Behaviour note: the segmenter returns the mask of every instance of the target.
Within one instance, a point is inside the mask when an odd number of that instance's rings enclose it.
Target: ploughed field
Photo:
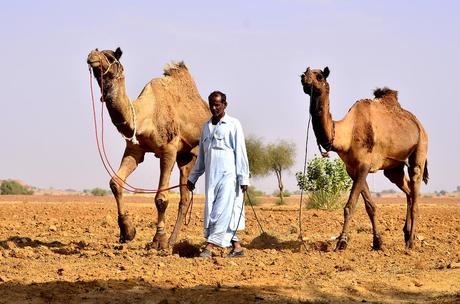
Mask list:
[[[246,257],[232,259],[224,258],[226,251],[215,251],[216,257],[206,259],[193,257],[202,245],[203,198],[195,198],[190,224],[183,227],[172,252],[161,252],[147,247],[152,238],[156,222],[156,211],[151,197],[126,196],[127,206],[137,230],[136,239],[126,244],[119,244],[115,200],[111,197],[67,196],[0,196],[0,303],[278,303],[368,302],[401,303],[448,303],[460,301],[460,198],[421,198],[416,247],[412,252],[405,249],[402,230],[406,209],[405,198],[377,198],[378,218],[384,242],[384,251],[372,251],[372,230],[362,200],[358,205],[352,225],[350,242],[345,252],[334,252],[336,238],[340,232],[343,221],[343,210],[325,211],[302,209],[302,232],[304,244],[299,241],[299,226],[298,197],[290,197],[286,206],[276,206],[274,197],[260,198],[261,204],[254,207],[266,233],[262,236],[251,209],[246,208],[247,228],[238,234],[242,237]],[[167,211],[168,233],[172,230],[177,210],[177,198],[172,198]]]

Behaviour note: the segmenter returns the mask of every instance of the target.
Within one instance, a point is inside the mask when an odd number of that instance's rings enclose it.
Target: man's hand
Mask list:
[[[241,185],[241,189],[243,193],[247,192],[248,188],[248,186],[246,185]]]
[[[193,191],[195,188],[195,184],[188,180],[187,183],[187,187],[189,191]]]

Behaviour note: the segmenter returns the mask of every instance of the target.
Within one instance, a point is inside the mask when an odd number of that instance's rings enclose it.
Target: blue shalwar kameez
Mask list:
[[[188,179],[195,184],[200,176],[205,172],[205,198],[204,235],[208,242],[221,247],[229,247],[232,241],[238,241],[235,231],[245,229],[245,220],[243,200],[243,194],[240,188],[241,185],[249,185],[249,168],[243,131],[240,122],[226,113],[214,127],[212,124],[211,119],[203,125],[199,146],[199,152],[196,163]]]

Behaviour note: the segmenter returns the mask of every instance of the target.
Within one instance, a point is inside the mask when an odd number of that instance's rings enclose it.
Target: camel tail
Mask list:
[[[426,185],[428,182],[429,177],[428,170],[428,166],[427,161],[426,159],[424,170],[423,177],[423,181]]]

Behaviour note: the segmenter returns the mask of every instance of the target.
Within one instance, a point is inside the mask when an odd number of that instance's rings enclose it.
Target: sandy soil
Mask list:
[[[225,251],[216,252],[217,256],[210,259],[192,257],[203,244],[202,233],[203,206],[202,199],[195,199],[190,226],[184,226],[172,254],[166,254],[146,248],[154,233],[156,214],[151,197],[127,197],[128,207],[138,231],[135,241],[119,245],[115,203],[111,197],[55,196],[1,196],[0,201],[0,303],[277,303],[329,303],[352,302],[395,303],[445,303],[460,302],[460,198],[421,198],[416,249],[408,252],[404,247],[402,230],[405,214],[405,201],[401,198],[377,200],[379,208],[379,221],[386,249],[378,252],[371,250],[372,237],[370,224],[361,201],[352,225],[351,243],[345,252],[334,252],[334,239],[340,231],[343,218],[341,210],[330,212],[304,209],[302,215],[302,233],[305,240],[304,247],[298,240],[299,234],[297,198],[292,196],[286,206],[276,206],[273,198],[265,198],[255,209],[267,234],[261,236],[250,207],[247,211],[247,229],[241,235],[247,256],[237,259],[225,258]],[[171,232],[177,209],[177,199],[173,199],[167,213]]]

